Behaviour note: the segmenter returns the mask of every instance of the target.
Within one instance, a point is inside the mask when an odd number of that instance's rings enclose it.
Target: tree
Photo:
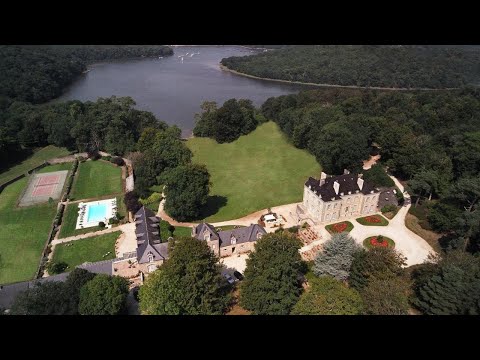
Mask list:
[[[127,192],[124,197],[124,202],[126,206],[127,210],[135,214],[142,206],[143,205],[139,202],[139,198],[137,193],[134,189],[134,191]]]
[[[403,270],[402,268],[405,264],[405,257],[392,248],[382,248],[376,247],[367,251],[363,249],[355,253],[350,272],[349,283],[350,286],[360,291],[365,287],[374,279],[378,279],[380,280],[392,278],[402,274]]]
[[[480,315],[480,258],[459,250],[446,253],[441,259],[436,259],[436,263],[434,263],[434,269],[425,276],[419,278],[415,278],[415,296],[413,303],[417,308],[426,314],[439,315]]]
[[[167,172],[161,177],[161,181],[166,184],[165,193],[165,211],[174,218],[179,221],[185,221],[198,219],[201,213],[202,207],[206,204],[210,188],[210,176],[206,167],[202,165],[195,164],[193,165],[180,166]]]
[[[255,243],[255,250],[248,259],[243,282],[240,286],[240,305],[258,315],[288,315],[301,294],[301,288],[299,277],[303,262],[298,251],[301,246],[300,241],[294,236],[284,232],[265,235]]]
[[[67,263],[63,262],[49,262],[47,266],[47,270],[50,275],[58,274],[62,273],[67,269],[68,265]]]
[[[312,271],[318,276],[329,275],[339,280],[346,280],[349,275],[350,269],[354,256],[355,252],[359,251],[361,248],[348,233],[342,233],[338,234],[334,234],[330,239],[326,241],[323,248],[323,252],[319,252],[315,260],[315,264]]]
[[[79,313],[82,315],[117,315],[125,312],[126,300],[128,293],[128,281],[124,278],[117,276],[111,276],[104,274],[97,274],[94,279],[86,283],[80,290]]]
[[[324,126],[321,130],[318,136],[310,140],[309,148],[328,173],[335,174],[341,174],[346,169],[358,168],[362,161],[369,157],[369,148],[368,139],[360,134],[352,132],[349,128],[349,123],[346,121],[339,121],[341,122],[330,123]]]
[[[391,278],[382,279],[372,278],[366,287],[361,291],[362,298],[364,302],[364,313],[368,315],[407,315],[409,308],[408,295],[410,287],[410,283],[401,277],[389,277]]]
[[[40,283],[20,293],[15,299],[9,312],[13,315],[64,315],[75,314],[77,309],[73,307],[64,283],[52,281],[47,281],[49,282]]]
[[[242,99],[229,99],[218,110],[215,102],[203,102],[202,107],[203,113],[196,115],[196,124],[193,132],[195,136],[202,137],[210,137],[214,139],[219,143],[232,142],[242,135],[246,135],[255,129],[258,124],[257,118],[255,116],[255,109],[250,100]]]
[[[90,281],[95,278],[96,274],[80,268],[76,268],[70,272],[65,282],[65,290],[71,305],[70,305],[72,309],[75,309],[75,314],[78,314],[78,307],[80,300],[80,292],[82,287]]]
[[[356,315],[362,313],[363,309],[363,302],[361,296],[356,290],[348,288],[343,283],[328,276],[312,279],[309,283],[310,287],[302,294],[299,300],[295,305],[291,313],[293,315]]]
[[[221,275],[218,259],[205,241],[199,241],[192,238],[186,237],[177,239],[169,243],[169,259],[157,270],[149,275],[139,292],[140,302],[140,309],[143,314],[156,315],[220,315],[224,313],[231,301],[230,290],[226,281]]]

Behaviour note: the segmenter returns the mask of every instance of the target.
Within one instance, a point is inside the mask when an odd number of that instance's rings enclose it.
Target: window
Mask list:
[[[347,201],[347,203],[350,203],[351,202],[351,198],[348,198]]]
[[[147,271],[150,273],[156,270],[157,268],[157,266],[153,264],[151,266],[150,264],[147,268]]]
[[[327,210],[330,210],[331,209],[331,205],[328,205],[327,208]]]
[[[148,256],[148,260],[149,262],[153,262],[154,260],[154,256],[150,251],[147,256]]]
[[[368,196],[366,199],[366,203],[367,203],[371,200],[370,199]]]
[[[234,245],[236,244],[236,239],[233,235],[231,238],[231,244]]]
[[[260,232],[258,232],[256,236],[257,239],[259,239],[264,235]],[[242,246],[243,248],[243,245]]]
[[[330,220],[330,216],[332,215],[328,214],[327,213],[326,218],[327,221]]]

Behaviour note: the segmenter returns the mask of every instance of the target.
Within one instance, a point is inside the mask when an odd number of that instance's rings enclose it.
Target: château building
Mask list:
[[[379,190],[362,178],[362,174],[350,174],[347,170],[343,175],[337,176],[330,176],[323,172],[319,180],[311,177],[305,182],[302,209],[315,223],[325,223],[345,220],[370,214],[377,212],[379,196]]]

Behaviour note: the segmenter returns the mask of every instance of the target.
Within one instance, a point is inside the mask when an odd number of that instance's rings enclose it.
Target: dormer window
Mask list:
[[[237,240],[232,234],[231,239],[231,244],[234,245],[235,245]]]
[[[256,236],[257,240],[261,238],[263,235],[261,232],[258,232]]]
[[[209,231],[207,230],[205,230],[204,233],[204,240],[209,241],[211,240],[211,235]]]
[[[148,260],[149,262],[153,262],[154,260],[154,256],[150,251],[147,256],[148,256]]]

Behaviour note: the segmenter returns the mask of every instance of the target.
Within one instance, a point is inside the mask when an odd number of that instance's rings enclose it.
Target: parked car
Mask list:
[[[240,281],[244,279],[244,277],[240,272],[236,271],[234,271],[233,275]]]
[[[223,275],[229,284],[231,285],[235,283],[235,280],[228,274],[223,274]]]

